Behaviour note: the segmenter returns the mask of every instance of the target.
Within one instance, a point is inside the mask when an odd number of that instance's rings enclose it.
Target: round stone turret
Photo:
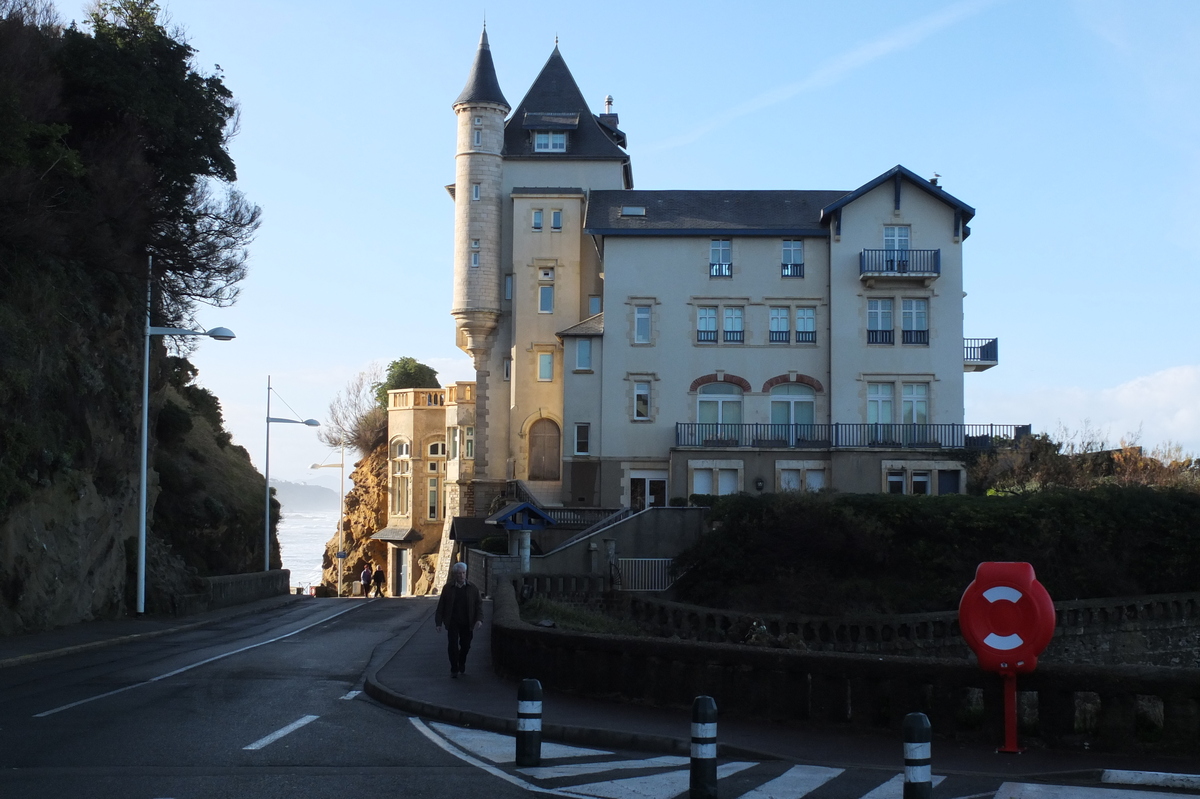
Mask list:
[[[510,109],[500,89],[491,56],[485,27],[466,87],[452,106],[458,118],[456,159],[455,206],[454,296],[451,312],[456,321],[458,346],[472,356],[478,369],[485,358],[500,316],[500,236],[502,205],[501,188],[504,121]]]

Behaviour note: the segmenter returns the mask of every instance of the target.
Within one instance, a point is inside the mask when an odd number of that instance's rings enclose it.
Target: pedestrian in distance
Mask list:
[[[385,573],[382,567],[375,569],[372,575],[372,581],[374,588],[375,596],[379,598],[384,598],[383,589],[385,581]]]
[[[479,589],[467,580],[467,567],[465,563],[457,562],[450,567],[450,579],[441,592],[435,615],[435,630],[440,634],[444,625],[448,635],[448,655],[450,662],[451,677],[456,678],[465,672],[465,663],[475,631],[482,627],[482,598]]]
[[[369,598],[372,581],[372,571],[370,562],[368,560],[365,564],[360,576],[363,598]]]

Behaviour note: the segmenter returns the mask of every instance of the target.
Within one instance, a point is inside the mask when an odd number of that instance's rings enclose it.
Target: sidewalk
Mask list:
[[[436,599],[418,599],[429,604],[427,614],[369,667],[365,692],[380,702],[426,718],[500,732],[515,731],[517,682],[497,678],[492,669],[490,646],[491,601],[485,602],[485,623],[473,641],[466,675],[450,679],[445,636],[434,632],[433,617]],[[546,690],[543,705],[543,735],[545,739],[586,746],[687,754],[690,719],[688,710],[671,710],[590,699]],[[850,731],[828,726],[805,727],[731,718],[718,724],[723,757],[777,758],[802,763],[841,767],[903,768],[902,743],[898,734]],[[992,745],[941,740],[934,737],[933,754],[934,772],[997,776],[1007,779],[1024,779],[1069,774],[1083,776],[1107,769],[1177,773],[1195,773],[1195,758],[1034,750],[1018,755],[996,754]]]
[[[175,632],[193,629],[208,624],[279,607],[305,600],[303,596],[288,594],[222,609],[183,617],[151,616],[84,622],[48,631],[10,636],[0,636],[0,668],[26,664],[48,659],[102,648],[132,641],[146,640]]]

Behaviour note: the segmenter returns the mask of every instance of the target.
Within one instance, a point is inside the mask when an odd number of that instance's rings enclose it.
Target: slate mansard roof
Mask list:
[[[585,233],[596,235],[788,235],[824,236],[828,231],[822,224],[822,209],[846,195],[845,191],[798,190],[790,191],[665,190],[597,190],[590,192],[584,225]],[[636,215],[636,209],[643,209],[645,215]]]
[[[464,89],[454,103],[455,106],[466,103],[491,103],[510,108],[500,88],[491,54],[485,27],[482,33],[478,49]]]
[[[622,149],[626,136],[614,127],[603,123],[591,111],[556,45],[548,60],[523,99],[505,124],[504,158],[545,158],[579,160],[616,160],[627,162],[630,156]],[[565,153],[534,153],[531,132],[537,130],[554,130],[567,131],[568,146]]]
[[[853,191],[800,190],[780,191],[669,190],[665,191],[601,190],[590,191],[583,232],[593,235],[625,236],[650,235],[826,236],[831,224],[838,227],[842,208],[889,181],[894,182],[897,204],[901,199],[902,183],[914,186],[955,211],[955,224],[964,239],[971,233],[967,223],[975,216],[975,209],[904,167],[898,165]]]

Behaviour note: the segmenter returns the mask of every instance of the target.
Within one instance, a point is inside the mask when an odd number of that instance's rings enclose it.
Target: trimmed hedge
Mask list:
[[[712,498],[714,530],[677,560],[687,572],[676,585],[681,601],[740,610],[834,614],[845,612],[903,613],[954,609],[981,561],[1027,561],[1033,564],[1040,580],[1056,600],[1200,590],[1200,493],[1185,490],[1111,486],[1080,490],[1047,491],[1021,496],[964,496],[921,497],[885,495],[785,494]]]

